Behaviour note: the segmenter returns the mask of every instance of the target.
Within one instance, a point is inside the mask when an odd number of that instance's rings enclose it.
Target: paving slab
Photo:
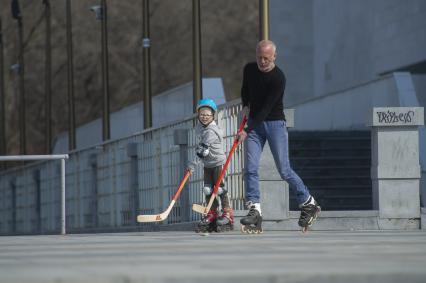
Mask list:
[[[104,283],[113,282],[123,283],[142,282],[146,283],[179,282],[315,282],[426,282],[426,231],[416,231],[312,231],[307,234],[302,234],[297,231],[268,231],[261,235],[245,235],[235,232],[203,236],[190,232],[160,232],[132,233],[53,235],[0,237],[0,283],[58,283],[79,282]]]

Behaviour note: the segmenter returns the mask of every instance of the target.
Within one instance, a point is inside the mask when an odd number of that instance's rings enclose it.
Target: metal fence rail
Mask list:
[[[33,171],[22,169],[21,174],[13,172],[9,178],[10,195],[5,194],[5,189],[2,189],[3,194],[1,194],[3,202],[1,202],[0,206],[3,210],[0,210],[2,218],[7,220],[3,222],[8,224],[9,232],[13,233],[21,231],[24,232],[33,232],[32,230],[40,231],[42,219],[41,214],[40,215],[42,199],[45,199],[45,207],[49,207],[48,197],[43,197],[40,182],[40,169]],[[68,159],[68,155],[29,155],[7,156],[0,156],[0,161],[18,161],[51,160],[60,160],[60,210],[60,224],[61,234],[66,234],[66,202],[65,179],[65,159]],[[10,210],[8,222],[7,219],[8,209]],[[10,204],[5,200],[10,199]],[[34,214],[30,213],[34,210]],[[3,227],[0,224],[0,229]],[[58,202],[52,202],[55,204]]]
[[[66,170],[62,175],[60,167],[55,161],[39,162],[0,172],[0,234],[33,234],[66,232],[61,227],[61,223],[66,223],[67,232],[81,232],[104,229],[110,230],[145,226],[150,227],[158,224],[144,224],[136,223],[136,215],[159,213],[166,208],[184,173],[187,161],[195,158],[194,147],[198,143],[194,128],[196,118],[192,117],[185,120],[145,131],[129,137],[108,142],[89,148],[69,153]],[[159,224],[172,224],[197,220],[201,217],[190,209],[192,203],[201,203],[205,200],[202,191],[202,166],[198,166],[195,171],[167,220]],[[231,201],[235,209],[242,209],[244,195],[242,182],[243,150],[241,145],[236,151],[228,169],[225,184],[229,189]],[[225,149],[229,151],[241,119],[238,115],[242,105],[238,102],[231,102],[219,108],[217,120],[224,133]],[[177,131],[184,131],[187,144],[176,144],[175,135]],[[65,176],[66,194],[62,194],[59,188]],[[65,199],[66,207],[61,205],[61,199]]]

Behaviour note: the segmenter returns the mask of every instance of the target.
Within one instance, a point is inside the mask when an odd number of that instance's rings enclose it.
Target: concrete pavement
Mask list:
[[[21,283],[116,282],[120,283],[143,282],[276,282],[403,282],[426,282],[426,231],[363,231],[357,232],[313,231],[306,235],[296,231],[267,231],[262,235],[243,235],[236,232],[203,236],[190,232],[162,232],[99,234],[78,234],[63,236],[52,235],[0,237],[0,283]]]

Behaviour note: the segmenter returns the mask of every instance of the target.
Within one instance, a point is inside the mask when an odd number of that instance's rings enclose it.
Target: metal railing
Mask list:
[[[65,173],[66,194],[59,194],[57,187],[63,178],[53,160],[40,162],[0,172],[0,234],[26,234],[57,233],[60,223],[66,223],[67,232],[87,232],[95,230],[118,230],[130,228],[138,228],[148,229],[157,225],[178,223],[197,220],[201,217],[190,209],[192,203],[204,203],[202,191],[203,174],[201,165],[195,170],[181,196],[166,221],[158,224],[144,224],[136,223],[136,215],[157,213],[164,210],[184,174],[186,162],[195,158],[194,147],[198,143],[194,127],[197,119],[193,116],[187,119],[156,128],[147,130],[129,137],[107,142],[85,149],[70,152]],[[241,145],[236,151],[227,172],[225,184],[229,188],[232,205],[237,209],[242,209],[244,195],[242,175],[243,161],[243,149]],[[217,120],[224,133],[225,150],[229,151],[240,120],[238,114],[242,105],[237,101],[219,107]],[[174,134],[180,130],[186,132],[187,146],[175,145]],[[66,210],[60,206],[63,197],[66,201]]]
[[[29,155],[7,156],[0,156],[0,161],[23,161],[46,160],[60,160],[61,164],[60,168],[61,198],[61,234],[64,235],[66,234],[66,208],[65,210],[66,203],[65,180],[65,159],[69,159],[67,154],[63,154],[61,155]]]

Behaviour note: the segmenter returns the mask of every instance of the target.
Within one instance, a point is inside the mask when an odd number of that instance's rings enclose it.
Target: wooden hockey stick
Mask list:
[[[188,169],[185,174],[184,177],[181,182],[178,189],[175,193],[167,209],[163,212],[159,214],[149,215],[138,215],[137,218],[137,222],[157,222],[165,220],[168,216],[174,205],[190,175],[192,174],[192,171]]]
[[[192,209],[197,212],[206,215],[209,211],[213,203],[213,202],[217,195],[218,189],[227,169],[228,166],[232,156],[238,144],[238,140],[237,137],[236,137],[223,167],[220,175],[216,182],[213,192],[211,195],[208,205],[205,207],[201,205],[197,204],[193,204]],[[247,120],[246,116],[244,116],[239,128],[238,133],[239,133],[243,130]]]

